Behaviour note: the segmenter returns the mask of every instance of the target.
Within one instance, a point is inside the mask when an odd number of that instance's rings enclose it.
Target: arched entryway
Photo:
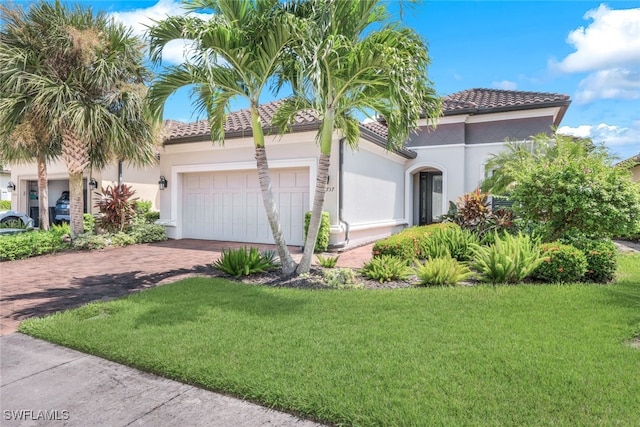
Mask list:
[[[446,170],[438,165],[426,164],[415,165],[407,171],[406,177],[408,182],[407,188],[409,191],[407,203],[407,210],[411,218],[410,225],[424,225],[436,222],[439,216],[445,213],[447,208],[446,191]]]

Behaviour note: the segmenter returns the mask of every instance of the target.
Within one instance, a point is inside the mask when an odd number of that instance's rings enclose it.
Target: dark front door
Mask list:
[[[424,225],[432,223],[443,213],[442,210],[443,185],[441,172],[420,172],[419,179],[419,225]]]

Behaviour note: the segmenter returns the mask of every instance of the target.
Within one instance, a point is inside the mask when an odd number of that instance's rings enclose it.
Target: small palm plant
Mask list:
[[[472,266],[481,273],[482,279],[493,284],[502,283],[516,283],[522,281],[534,271],[544,259],[539,246],[530,236],[519,233],[515,235],[505,233],[502,237],[496,233],[494,243],[490,246],[481,246],[476,249],[474,261]]]
[[[419,280],[419,286],[453,286],[464,280],[470,278],[473,274],[469,268],[449,255],[441,258],[430,258],[425,263],[418,266],[416,270],[416,274]]]

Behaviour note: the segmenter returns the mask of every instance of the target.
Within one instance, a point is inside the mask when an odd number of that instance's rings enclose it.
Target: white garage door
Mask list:
[[[258,243],[273,243],[273,237],[266,216],[258,179],[257,171],[235,171],[233,172],[210,172],[185,174],[183,178],[183,237],[187,238]],[[282,227],[287,243],[291,245],[303,245],[303,236],[304,213],[309,209],[309,169],[282,169],[271,170],[272,186]]]

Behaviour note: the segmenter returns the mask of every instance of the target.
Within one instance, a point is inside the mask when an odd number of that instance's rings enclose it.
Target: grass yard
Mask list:
[[[31,319],[21,324],[22,332],[181,381],[245,398],[327,423],[366,426],[457,425],[640,425],[640,349],[631,345],[632,338],[640,333],[640,256],[620,256],[620,279],[616,285],[557,285],[489,286],[390,290],[316,291],[249,286],[218,279],[189,279],[105,303],[97,303],[42,319]]]

